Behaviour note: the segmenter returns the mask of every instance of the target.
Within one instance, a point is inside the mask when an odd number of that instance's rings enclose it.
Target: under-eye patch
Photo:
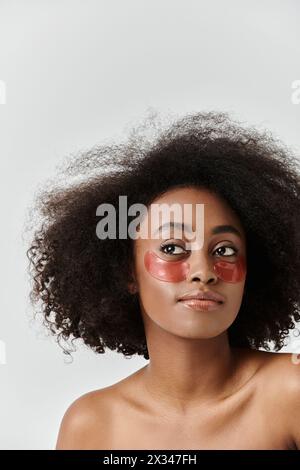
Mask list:
[[[180,282],[186,279],[191,265],[185,260],[171,261],[162,259],[154,252],[148,250],[145,254],[144,263],[147,270],[152,276],[160,280],[168,282]],[[242,281],[244,279],[246,272],[246,263],[243,256],[239,255],[236,260],[231,262],[222,260],[215,262],[213,268],[218,278],[226,282],[235,283]]]

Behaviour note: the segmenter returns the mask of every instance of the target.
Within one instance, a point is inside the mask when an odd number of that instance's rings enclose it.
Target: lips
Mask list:
[[[178,298],[178,301],[193,300],[211,300],[219,303],[223,303],[225,302],[225,298],[221,295],[215,292],[209,291],[210,290],[202,291],[198,291],[195,291],[187,293],[183,295]]]

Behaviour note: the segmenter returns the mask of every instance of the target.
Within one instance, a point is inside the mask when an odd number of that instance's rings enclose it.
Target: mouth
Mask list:
[[[218,309],[225,302],[205,299],[200,299],[192,298],[194,299],[179,300],[180,303],[184,306],[191,309],[196,310],[209,311]]]
[[[198,291],[190,292],[178,298],[178,302],[179,302],[186,307],[191,308],[195,310],[215,310],[225,303],[225,298],[221,295],[217,293],[212,291],[207,290],[205,291]]]

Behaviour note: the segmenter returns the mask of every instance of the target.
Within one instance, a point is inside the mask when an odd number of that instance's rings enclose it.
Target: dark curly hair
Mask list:
[[[33,303],[41,303],[44,322],[57,337],[58,342],[80,338],[97,353],[104,353],[106,347],[129,356],[136,354],[149,358],[143,322],[137,294],[130,294],[127,283],[132,282],[133,242],[130,238],[100,240],[96,234],[97,217],[96,209],[101,202],[113,204],[118,212],[119,195],[127,195],[128,204],[141,203],[147,206],[158,196],[169,189],[180,186],[192,186],[209,189],[226,200],[239,216],[246,234],[248,263],[244,297],[237,318],[227,331],[230,346],[270,349],[269,341],[277,352],[284,346],[284,340],[299,319],[300,281],[299,233],[300,203],[299,161],[293,152],[268,132],[242,126],[231,119],[226,112],[190,113],[162,126],[153,116],[132,130],[124,141],[99,145],[70,159],[63,173],[69,177],[80,176],[85,178],[72,184],[49,188],[37,197],[37,209],[42,221],[27,252],[32,280],[31,299]],[[134,218],[128,216],[128,224]]]

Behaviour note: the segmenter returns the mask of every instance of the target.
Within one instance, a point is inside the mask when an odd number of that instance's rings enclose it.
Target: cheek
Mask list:
[[[190,266],[186,261],[167,261],[160,258],[154,253],[151,251],[146,251],[144,258],[144,264],[146,269],[150,275],[159,280],[170,282],[180,282],[186,280],[189,272]],[[245,278],[246,270],[246,263],[244,257],[240,256],[235,263],[231,263],[224,261],[219,261],[214,264],[214,270],[217,274],[218,278],[226,282],[236,283],[241,281]]]

